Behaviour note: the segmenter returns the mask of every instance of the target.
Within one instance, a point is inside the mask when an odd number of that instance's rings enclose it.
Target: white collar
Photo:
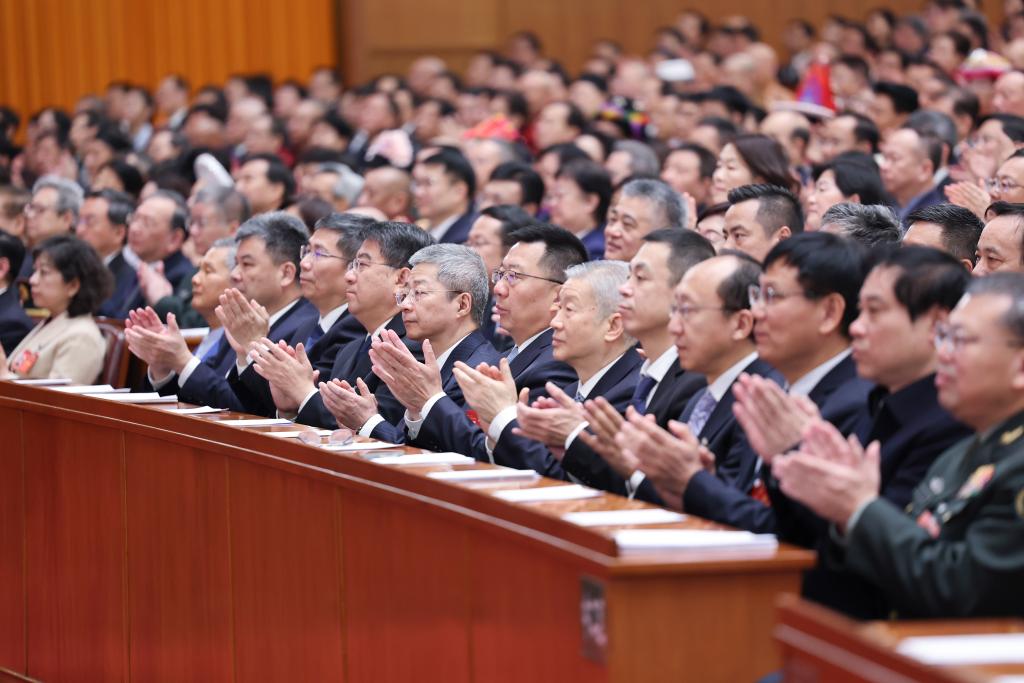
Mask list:
[[[319,324],[322,330],[326,333],[338,320],[347,310],[349,304],[345,303],[323,315],[319,319]]]
[[[518,352],[521,353],[531,344],[535,341],[542,335],[551,328],[546,328],[527,339],[521,344],[515,346],[518,348]]]
[[[440,355],[436,356],[436,360],[438,368],[442,368],[451,354],[472,332],[461,338]]]
[[[296,305],[299,300],[300,299],[296,298],[273,314],[269,316],[268,327],[273,327],[276,323],[279,320],[290,310]]]
[[[756,352],[751,352],[724,372],[709,385],[708,390],[717,402],[721,401],[731,386],[736,380],[742,371],[759,357]]]
[[[0,296],[2,296],[8,289],[8,287],[6,286],[1,288],[0,289]]]
[[[843,351],[821,364],[792,383],[788,390],[788,394],[807,396],[813,391],[823,378],[848,356],[851,354],[851,349],[848,347]]]
[[[652,362],[650,359],[645,360],[640,369],[640,375],[652,378],[659,384],[674,365],[678,363],[678,350],[674,345],[670,345],[659,357]]]
[[[625,353],[618,356],[592,376],[587,382],[578,387],[577,391],[585,400],[589,395],[594,389],[597,384],[613,365],[619,361]]]
[[[454,223],[460,218],[461,214],[456,214],[429,229],[429,234],[436,240],[440,240]]]
[[[111,262],[123,251],[119,249],[104,257],[103,262],[105,266],[109,267]]]

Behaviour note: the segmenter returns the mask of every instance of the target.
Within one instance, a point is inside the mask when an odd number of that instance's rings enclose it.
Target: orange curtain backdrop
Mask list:
[[[111,80],[128,80],[154,89],[164,75],[174,72],[184,74],[194,89],[206,83],[222,83],[232,73],[267,72],[277,79],[293,77],[305,81],[314,66],[336,63],[336,0],[0,0],[0,103],[10,105],[24,115],[53,104],[69,108],[85,93],[101,94]]]

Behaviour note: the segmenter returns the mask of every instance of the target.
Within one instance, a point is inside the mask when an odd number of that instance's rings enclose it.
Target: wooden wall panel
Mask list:
[[[128,605],[131,628],[131,679],[153,681],[233,681],[227,469],[226,458],[130,433],[125,436],[128,537]]]
[[[4,444],[0,448],[0,555],[5,561],[0,563],[0,662],[22,673],[26,670],[25,654],[24,547],[24,481],[21,415],[13,409],[1,408],[0,413],[0,433]]]
[[[116,430],[64,420],[55,424],[44,415],[25,412],[23,422],[26,481],[27,548],[26,583],[28,619],[28,670],[41,680],[126,680],[128,676],[128,634],[124,596],[126,579],[125,524],[122,435]]]

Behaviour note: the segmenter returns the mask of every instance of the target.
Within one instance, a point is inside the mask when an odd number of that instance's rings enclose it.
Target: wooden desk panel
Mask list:
[[[0,594],[0,633],[12,633],[11,645],[0,645],[0,665],[45,680],[176,680],[515,681],[752,680],[779,666],[770,638],[770,603],[779,592],[798,590],[800,571],[812,563],[812,553],[786,547],[769,554],[692,552],[619,557],[608,529],[586,529],[559,518],[568,509],[608,509],[644,505],[612,496],[570,503],[510,504],[481,489],[444,483],[424,476],[433,467],[398,468],[218,424],[227,414],[197,418],[0,382],[0,428],[14,436],[22,423],[25,443],[7,436],[0,459],[1,510],[13,510],[14,520],[0,521],[0,551],[0,576],[15,578]],[[591,579],[604,595],[608,649],[594,660],[582,655],[581,582]],[[681,526],[708,526],[703,520],[687,519]],[[18,592],[20,572],[28,577],[23,595]],[[24,507],[17,504],[19,485],[26,491]],[[16,550],[26,538],[24,558]]]
[[[24,671],[26,665],[24,573],[24,481],[21,412],[0,409],[0,507],[0,569],[0,662],[16,670]]]

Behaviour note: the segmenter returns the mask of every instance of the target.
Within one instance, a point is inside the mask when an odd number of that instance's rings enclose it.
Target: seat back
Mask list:
[[[124,332],[124,322],[115,318],[96,317],[95,321],[101,332],[107,344],[103,367],[97,381],[101,384],[109,384],[116,388],[122,388],[126,386],[128,374],[130,355]]]

